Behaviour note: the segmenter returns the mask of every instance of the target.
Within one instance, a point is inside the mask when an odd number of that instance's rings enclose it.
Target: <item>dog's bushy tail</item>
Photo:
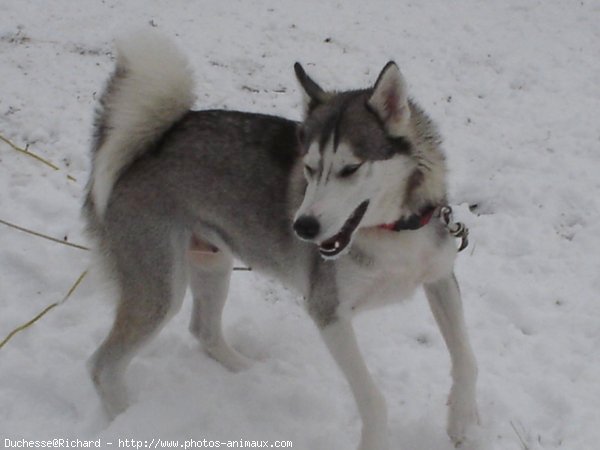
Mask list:
[[[93,147],[93,161],[92,172],[88,188],[88,204],[93,208],[97,218],[101,219],[105,212],[113,186],[121,174],[135,159],[139,157],[191,108],[195,100],[193,74],[186,58],[171,40],[154,31],[143,31],[116,42],[117,54],[116,68],[101,97],[95,123],[95,139]]]

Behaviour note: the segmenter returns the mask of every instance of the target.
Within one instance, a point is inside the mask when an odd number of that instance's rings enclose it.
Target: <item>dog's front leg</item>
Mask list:
[[[468,430],[479,422],[476,401],[476,390],[477,368],[475,358],[467,334],[459,288],[455,276],[451,275],[436,282],[424,285],[424,289],[434,316],[449,350],[452,366],[452,374],[453,382],[448,401],[448,420],[447,429],[449,436],[457,447],[466,441]]]
[[[349,319],[335,318],[328,324],[320,327],[321,334],[330,352],[347,379],[354,396],[363,424],[361,439],[359,450],[388,450],[387,437],[388,432],[387,423],[387,411],[385,401],[373,381],[360,352],[353,328]]]

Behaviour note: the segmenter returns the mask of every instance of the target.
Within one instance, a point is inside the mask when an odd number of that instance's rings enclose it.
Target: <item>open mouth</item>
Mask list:
[[[346,248],[351,241],[352,235],[360,223],[369,205],[369,201],[367,200],[361,203],[354,211],[347,221],[344,224],[340,232],[328,239],[322,242],[319,247],[319,251],[323,257],[330,258],[336,257],[338,255]]]

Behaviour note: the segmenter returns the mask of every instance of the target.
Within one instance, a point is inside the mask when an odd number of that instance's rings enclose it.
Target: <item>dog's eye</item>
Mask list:
[[[308,178],[312,178],[314,175],[315,171],[316,170],[307,165],[304,166],[305,173]]]
[[[344,178],[348,177],[354,174],[362,165],[362,163],[357,164],[349,165],[343,167],[338,174],[339,177]]]

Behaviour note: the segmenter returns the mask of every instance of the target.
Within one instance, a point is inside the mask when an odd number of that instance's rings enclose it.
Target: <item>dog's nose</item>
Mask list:
[[[319,233],[320,229],[320,224],[318,220],[313,216],[303,215],[296,220],[293,225],[293,229],[300,238],[307,239],[312,239],[316,237]]]

